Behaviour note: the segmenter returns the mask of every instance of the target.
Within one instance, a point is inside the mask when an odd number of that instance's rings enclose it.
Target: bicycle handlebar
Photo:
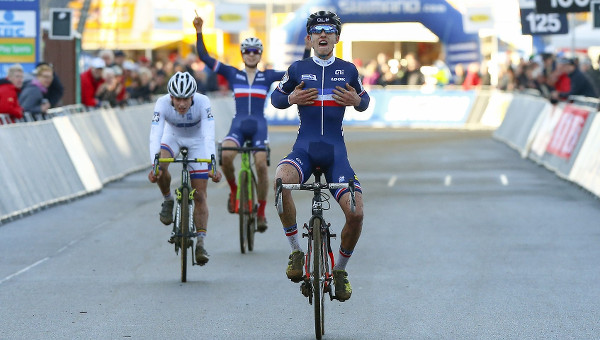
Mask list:
[[[313,183],[291,184],[283,184],[281,178],[276,179],[276,195],[275,204],[277,208],[280,215],[283,213],[282,196],[282,189],[293,190],[306,190],[313,191],[317,189],[343,189],[348,188],[351,196],[350,201],[350,207],[352,212],[354,213],[356,208],[355,191],[355,186],[353,178],[347,183]]]
[[[244,145],[244,146],[238,147],[225,147],[219,142],[218,146],[219,164],[220,165],[222,165],[222,151],[235,151],[245,153],[243,152],[263,151],[267,152],[267,166],[270,166],[270,149],[268,145],[256,147],[249,146],[245,146],[245,145],[249,144],[248,140]]]
[[[153,170],[154,168],[154,175],[157,176],[159,172],[160,168],[159,167],[159,163],[211,163],[211,171],[214,176],[216,169],[216,159],[214,154],[211,154],[211,159],[195,158],[190,159],[184,158],[175,158],[171,157],[167,158],[160,158],[158,153],[155,156]]]

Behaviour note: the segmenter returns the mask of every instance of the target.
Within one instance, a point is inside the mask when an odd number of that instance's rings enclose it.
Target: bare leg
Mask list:
[[[267,197],[269,183],[267,162],[266,158],[267,154],[266,152],[256,152],[254,156],[256,173],[257,173],[257,192],[258,200],[266,201]]]
[[[341,247],[346,250],[352,252],[354,249],[360,237],[362,229],[363,219],[363,204],[362,195],[359,191],[355,193],[356,207],[355,211],[353,214],[350,207],[350,193],[346,193],[340,198],[339,203],[344,213],[346,220],[344,227],[341,234]]]
[[[285,190],[285,188],[282,192],[283,210],[283,214],[280,215],[280,219],[284,228],[291,226],[296,224],[296,210],[292,195],[290,190]],[[277,169],[276,174],[276,178],[281,178],[284,184],[299,183],[299,175],[296,169],[292,165],[288,164],[280,164]]]
[[[222,163],[221,168],[226,179],[228,183],[235,182],[236,178],[235,177],[235,167],[233,161],[237,155],[237,151],[223,150],[221,157],[222,157],[221,161]],[[236,143],[230,140],[225,140],[222,144],[223,147],[237,147]]]
[[[207,179],[192,179],[191,182],[192,186],[196,191],[194,197],[195,207],[193,211],[196,230],[198,233],[202,230],[206,231],[209,213],[208,214],[207,193]]]

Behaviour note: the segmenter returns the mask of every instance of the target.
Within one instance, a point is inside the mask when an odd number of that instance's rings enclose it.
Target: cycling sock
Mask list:
[[[163,195],[165,201],[171,200],[175,200],[174,199],[172,195],[170,191],[167,195]]]
[[[197,234],[198,232],[197,239],[197,244],[198,244],[203,247],[204,245],[204,239],[206,236],[206,229],[197,229]]]
[[[237,193],[237,185],[235,179],[231,180],[228,179],[227,181],[230,187],[231,193],[234,195],[238,194]]]
[[[302,250],[298,241],[298,235],[297,224],[294,224],[294,225],[283,229],[287,237],[289,242],[292,249],[292,251],[297,250],[303,251]]]
[[[339,250],[339,254],[336,262],[333,269],[336,270],[345,270],[347,264],[353,252],[354,251],[349,251],[344,249],[340,246]]]
[[[265,214],[266,200],[258,200],[259,205],[257,215],[261,217],[265,217]]]

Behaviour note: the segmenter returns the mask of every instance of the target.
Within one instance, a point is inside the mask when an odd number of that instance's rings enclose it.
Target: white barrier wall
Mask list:
[[[63,115],[45,121],[0,125],[0,144],[2,148],[0,156],[0,224],[15,217],[32,212],[47,206],[101,190],[104,184],[145,168],[149,169],[151,165],[148,154],[149,135],[154,103],[129,107],[123,110],[103,109],[80,113]],[[232,97],[228,96],[211,97],[212,111],[215,118],[216,140],[220,140],[227,134],[234,109]]]
[[[153,116],[153,103],[127,108],[123,110],[101,109],[88,112],[66,114],[47,121],[0,125],[0,136],[0,223],[47,206],[101,190],[104,184],[150,166],[147,152],[151,120]],[[573,106],[552,106],[544,99],[528,95],[508,94],[497,92],[488,93],[477,102],[462,128],[492,128],[502,123],[494,133],[494,137],[512,146],[524,156],[536,161],[557,172],[559,176],[568,178],[598,195],[600,191],[600,123],[594,110]],[[227,133],[235,110],[232,96],[211,97],[212,112],[215,118],[216,140],[220,142]],[[454,121],[447,125],[441,121],[431,125],[437,128],[458,128]],[[439,111],[444,113],[444,106],[440,103]],[[371,122],[366,121],[365,126],[371,126]],[[401,111],[404,107],[398,106],[396,110]]]
[[[573,181],[596,195],[600,197],[600,139],[600,125],[598,111],[589,105],[590,99],[585,102],[563,103],[552,105],[543,99],[525,95],[515,95],[513,100],[500,127],[494,133],[494,138],[504,142],[518,151],[522,157],[527,157],[553,171],[559,177]]]

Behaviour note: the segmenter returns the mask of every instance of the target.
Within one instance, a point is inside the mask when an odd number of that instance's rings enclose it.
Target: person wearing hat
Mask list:
[[[96,98],[96,94],[100,86],[104,81],[102,75],[103,71],[106,66],[105,61],[98,57],[91,60],[89,69],[81,74],[80,78],[81,88],[81,103],[87,107],[92,108],[98,107],[100,105],[100,101]]]
[[[348,189],[331,190],[331,194],[339,204],[345,216],[346,221],[341,233],[339,252],[333,268],[333,275],[336,300],[343,301],[349,299],[352,293],[346,267],[361,234],[363,222],[363,202],[361,185],[349,161],[343,133],[343,123],[346,107],[350,106],[361,113],[368,108],[370,99],[361,82],[357,68],[354,64],[335,57],[333,53],[335,45],[339,42],[342,25],[340,19],[334,12],[320,11],[310,15],[306,24],[306,30],[312,44],[314,57],[294,62],[289,68],[271,97],[271,102],[276,108],[285,109],[297,103],[300,124],[292,151],[279,162],[276,172],[276,178],[287,184],[306,183],[318,166],[322,169],[326,182],[331,183],[348,183],[351,178],[355,181],[355,211],[350,208],[350,193]],[[296,210],[290,190],[282,190],[283,212],[279,217],[291,247],[286,275],[292,282],[300,282],[304,276],[304,254],[299,243]]]

